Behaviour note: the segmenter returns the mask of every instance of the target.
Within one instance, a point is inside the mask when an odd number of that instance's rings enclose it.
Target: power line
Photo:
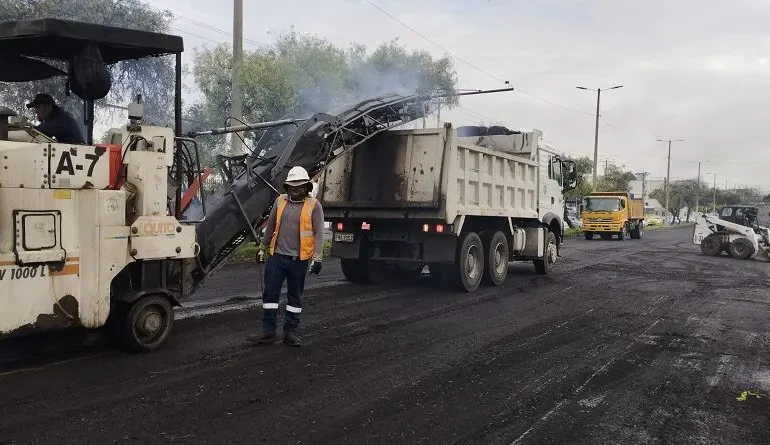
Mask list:
[[[498,121],[500,121],[498,119],[494,119],[488,116],[482,114],[463,106],[459,105],[456,107],[464,110],[480,118],[491,122]]]
[[[146,5],[150,8],[162,12],[170,12],[173,18],[195,25],[227,37],[232,38],[233,34],[232,33],[217,27],[182,16],[176,13],[158,8],[151,5]],[[254,40],[244,37],[244,41],[254,46],[264,49],[270,49],[270,46]],[[223,42],[215,40],[192,33],[178,29],[172,28],[180,32],[182,32],[207,40],[217,43],[223,43]]]
[[[173,27],[169,28],[173,31],[174,31],[186,34],[205,40],[218,44],[224,42],[214,40],[210,38],[206,37],[187,31],[177,28]]]
[[[376,4],[369,0],[363,0],[379,11],[426,40],[437,47],[448,53],[453,57],[464,62],[469,66],[486,75],[502,83],[506,83],[508,82],[490,73],[468,61],[439,44],[402,21]]]
[[[392,19],[430,43],[444,51],[454,58],[459,60],[483,74],[495,80],[508,85],[509,81],[504,80],[497,76],[485,70],[474,64],[445,47],[439,44],[428,37],[402,21],[370,0],[363,0],[367,3],[385,15]],[[515,91],[525,95],[529,97],[563,109],[585,115],[594,116],[594,113],[585,112],[574,108],[563,105],[535,95],[516,87]]]

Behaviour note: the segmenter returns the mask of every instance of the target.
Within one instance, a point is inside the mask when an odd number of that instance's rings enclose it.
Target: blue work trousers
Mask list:
[[[263,306],[264,311],[263,322],[263,333],[268,334],[275,333],[277,325],[277,316],[279,305],[279,299],[284,282],[286,282],[288,299],[284,327],[284,332],[296,331],[300,321],[300,314],[302,309],[301,296],[304,289],[305,280],[308,270],[309,261],[277,254],[270,257],[266,265],[264,276],[264,283]]]

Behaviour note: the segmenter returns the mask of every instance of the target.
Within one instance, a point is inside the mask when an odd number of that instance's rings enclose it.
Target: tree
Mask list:
[[[679,181],[673,181],[670,186],[669,195],[669,206],[667,210],[673,215],[674,220],[678,220],[681,222],[680,214],[683,209],[687,209],[685,217],[685,221],[689,221],[691,215],[695,205],[695,198],[698,193],[697,180],[681,180]],[[665,198],[666,194],[664,188],[658,188],[650,196],[665,205]],[[709,191],[701,186],[700,203],[705,203],[711,201]]]
[[[73,0],[0,0],[0,16],[4,20],[13,20],[43,18],[57,18],[158,32],[163,32],[169,28],[172,18],[171,12],[157,10],[139,0],[89,0],[87,4],[73,5]],[[105,102],[125,105],[136,93],[142,93],[146,118],[149,123],[173,125],[173,106],[174,62],[171,56],[163,57],[121,62],[110,67],[112,78],[112,89],[107,97],[95,103],[96,112],[102,115],[114,112],[113,108],[104,107]],[[27,83],[0,83],[0,98],[5,105],[19,112],[27,112],[25,105],[36,92],[47,92],[56,98],[61,105],[77,117],[83,117],[83,101],[73,95],[65,95],[65,79],[59,78]]]
[[[289,114],[305,118],[315,112],[325,112],[339,105],[390,92],[405,94],[455,93],[457,87],[457,80],[451,59],[447,57],[435,59],[423,51],[408,51],[394,40],[379,46],[370,55],[363,45],[353,45],[347,51],[317,36],[302,35],[293,32],[279,37],[272,47],[244,53],[242,81],[243,101],[243,121],[256,122],[278,119]],[[223,123],[231,113],[231,92],[232,52],[227,44],[195,51],[194,79],[204,95],[202,101],[190,109],[196,110],[196,119]],[[227,150],[224,136],[200,141],[208,159]],[[262,134],[254,131],[246,136],[246,143],[252,142]],[[443,100],[443,106],[455,106],[457,97]]]
[[[624,191],[626,192],[630,191],[630,182],[636,179],[636,177],[632,172],[623,170],[619,167],[613,164],[609,164],[605,170],[605,173],[597,183],[597,191],[604,191],[608,192],[619,191]]]

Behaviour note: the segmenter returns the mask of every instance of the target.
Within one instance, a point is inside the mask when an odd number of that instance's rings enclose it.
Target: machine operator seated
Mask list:
[[[31,102],[26,105],[28,109],[34,108],[37,117],[41,124],[33,128],[49,137],[54,138],[60,143],[85,144],[81,131],[74,117],[58,105],[50,95],[43,93],[38,93]]]

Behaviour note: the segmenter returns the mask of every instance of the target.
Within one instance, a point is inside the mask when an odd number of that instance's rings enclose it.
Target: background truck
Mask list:
[[[461,127],[455,130],[447,123],[443,128],[386,131],[356,150],[340,156],[330,163],[321,176],[318,196],[333,230],[332,255],[341,258],[344,277],[353,282],[383,282],[420,274],[426,265],[437,284],[468,292],[476,291],[482,281],[498,286],[506,280],[509,260],[533,261],[537,272],[543,274],[551,273],[563,238],[564,190],[575,186],[575,166],[543,146],[540,131],[518,132],[502,127]]]
[[[643,235],[644,223],[644,202],[642,198],[637,199],[631,194],[627,192],[595,192],[583,198],[582,223],[582,228],[586,239],[591,240],[595,234],[599,234],[602,239],[609,239],[616,234],[619,240],[625,240],[629,235],[633,239],[641,239]]]

